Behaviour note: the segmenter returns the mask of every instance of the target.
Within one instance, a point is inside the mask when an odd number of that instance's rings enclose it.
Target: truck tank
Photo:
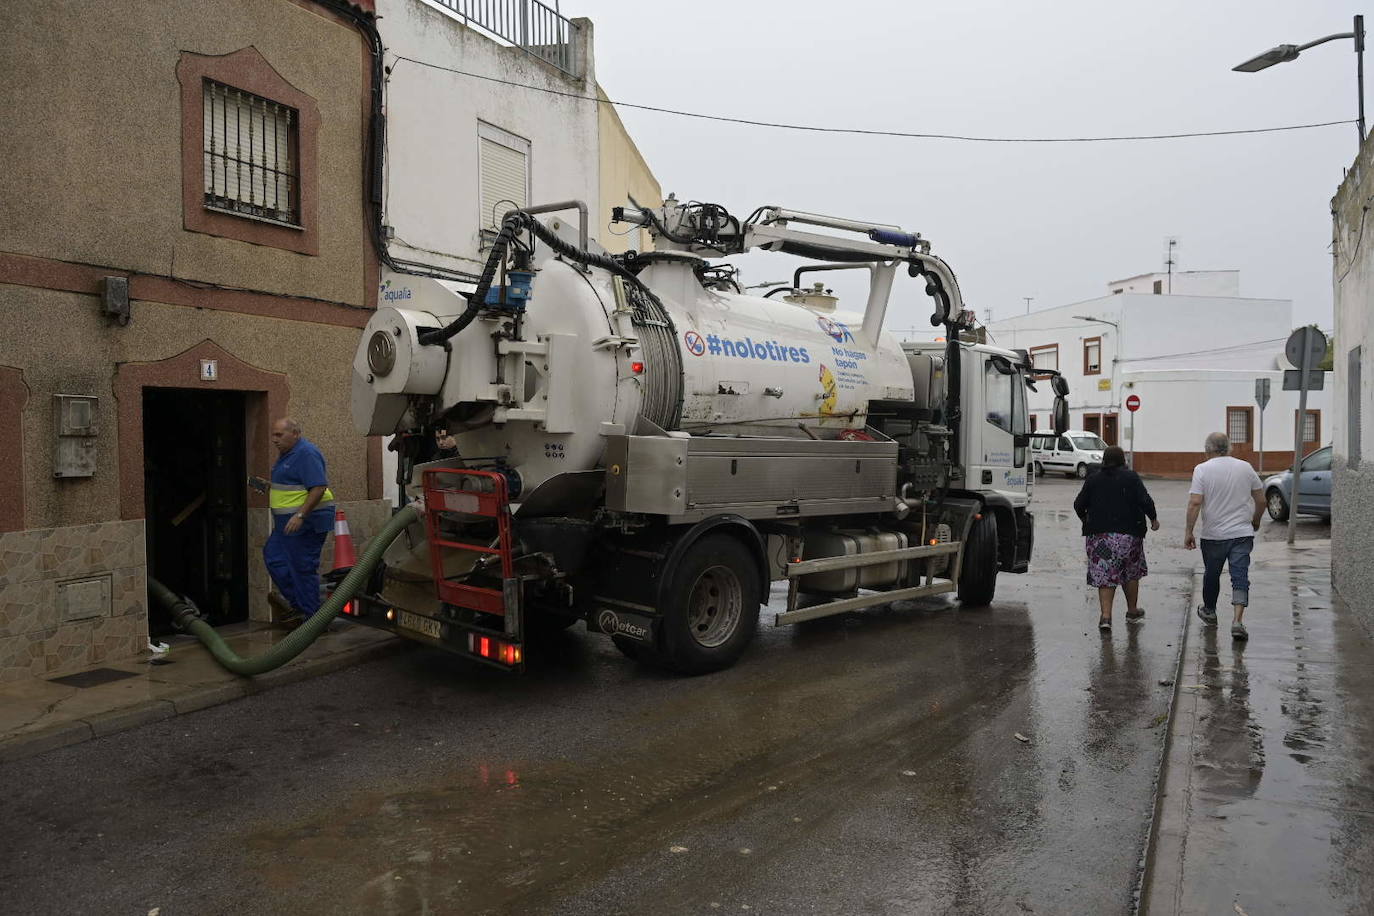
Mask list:
[[[529,274],[511,274],[495,293],[497,302],[442,348],[418,343],[425,330],[442,327],[466,307],[461,286],[406,274],[383,274],[383,305],[367,325],[353,364],[354,418],[361,433],[378,436],[428,423],[454,432],[461,456],[471,465],[496,462],[514,473],[524,494],[557,474],[593,470],[603,461],[606,434],[655,432],[829,439],[865,426],[869,400],[909,400],[913,395],[912,373],[898,341],[884,332],[872,344],[861,338],[862,315],[704,286],[698,278],[699,258],[662,254],[638,275],[658,297],[661,310],[630,283],[601,268],[573,265],[542,249]]]

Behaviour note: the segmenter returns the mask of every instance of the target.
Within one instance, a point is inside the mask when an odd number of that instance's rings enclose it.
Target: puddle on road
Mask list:
[[[1024,690],[1035,654],[1025,610],[1003,609],[994,627],[959,618],[947,608],[948,621],[932,621],[935,628],[958,627],[955,635],[923,648],[909,621],[869,619],[864,636],[874,647],[871,668],[828,670],[824,660],[794,665],[795,679],[779,681],[757,671],[744,696],[726,696],[709,681],[692,680],[666,705],[636,713],[643,725],[619,746],[573,760],[489,760],[457,768],[413,788],[389,786],[351,796],[337,808],[291,824],[265,826],[245,837],[246,847],[259,864],[269,891],[298,893],[325,874],[319,893],[336,895],[351,910],[390,913],[425,911],[498,912],[535,909],[553,892],[565,897],[620,862],[667,852],[687,833],[733,823],[745,812],[766,819],[782,836],[803,836],[834,802],[835,788],[875,781],[884,786],[904,781],[902,767],[944,754],[975,723]],[[920,786],[902,787],[937,809],[968,792],[949,793],[924,772]],[[749,867],[759,868],[769,851],[750,848]],[[700,867],[689,851],[673,861]],[[893,628],[905,628],[907,639],[885,637]],[[952,771],[939,779],[959,782]]]

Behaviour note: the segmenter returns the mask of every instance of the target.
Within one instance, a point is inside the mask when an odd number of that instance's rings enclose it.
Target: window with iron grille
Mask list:
[[[298,113],[294,108],[206,79],[204,83],[204,205],[209,208],[296,226],[300,225],[298,141]]]
[[[1232,407],[1227,409],[1227,435],[1232,445],[1248,444],[1251,440],[1251,425],[1252,415],[1249,408],[1242,408]]]
[[[1302,441],[1305,443],[1317,442],[1319,437],[1320,420],[1319,422],[1320,410],[1309,410],[1305,412],[1302,434]]]

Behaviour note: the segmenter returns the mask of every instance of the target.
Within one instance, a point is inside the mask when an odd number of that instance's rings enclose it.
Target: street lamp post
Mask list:
[[[1365,138],[1365,123],[1363,77],[1364,32],[1362,15],[1355,15],[1351,32],[1333,34],[1300,45],[1282,44],[1258,55],[1234,67],[1235,72],[1256,72],[1278,64],[1296,59],[1302,51],[1330,41],[1349,38],[1353,39],[1357,58],[1358,133],[1361,146]]]
[[[1120,402],[1122,389],[1121,370],[1121,331],[1119,323],[1104,319],[1076,315],[1072,317],[1076,320],[1109,325],[1115,329],[1116,356],[1113,361],[1112,382],[1114,407],[1117,411],[1118,423],[1120,415]],[[1134,436],[1132,431],[1130,447],[1128,454],[1128,466],[1133,467]]]

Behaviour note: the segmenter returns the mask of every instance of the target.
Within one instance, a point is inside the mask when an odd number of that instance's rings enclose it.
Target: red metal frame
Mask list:
[[[504,475],[490,471],[459,469],[429,469],[422,473],[426,525],[433,575],[439,599],[449,604],[503,617],[507,611],[502,589],[451,582],[444,575],[444,551],[451,550],[498,555],[501,559],[501,578],[508,581],[514,577],[513,539],[507,484]],[[441,539],[439,521],[444,512],[497,520],[498,546],[492,547]],[[490,487],[477,488],[488,482]]]

